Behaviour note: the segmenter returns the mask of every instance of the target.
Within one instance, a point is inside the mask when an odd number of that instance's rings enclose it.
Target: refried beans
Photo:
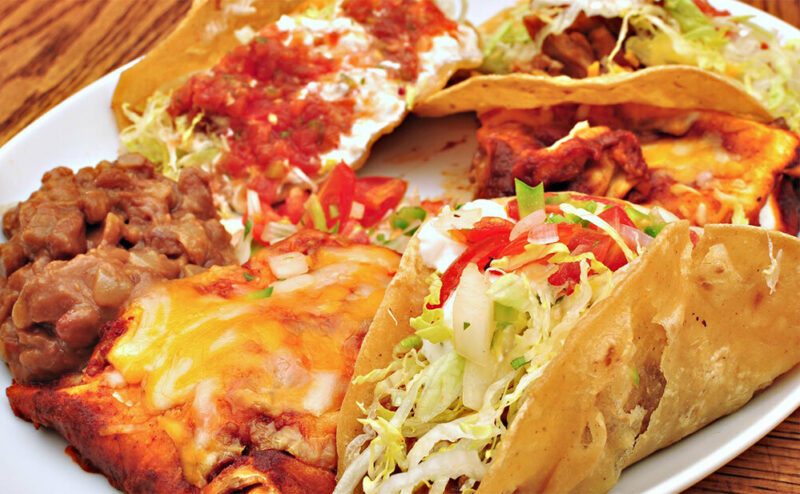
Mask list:
[[[197,167],[185,168],[176,183],[156,172],[152,163],[137,154],[127,154],[112,162],[102,162],[94,168],[84,168],[77,172],[61,167],[44,174],[41,189],[3,215],[3,231],[9,241],[0,246],[0,355],[8,364],[15,381],[26,383],[53,380],[84,366],[98,341],[105,323],[115,318],[129,299],[152,282],[189,276],[214,265],[233,264],[235,259],[229,236],[219,221],[213,203],[207,174]]]

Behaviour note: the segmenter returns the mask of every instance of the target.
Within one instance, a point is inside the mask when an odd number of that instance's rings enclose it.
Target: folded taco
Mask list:
[[[796,267],[800,257],[800,241],[794,237],[749,226],[711,225],[699,230],[655,207],[649,211],[626,203],[570,193],[547,194],[520,184],[516,198],[509,201],[476,200],[454,211],[447,210],[421,227],[405,254],[355,363],[355,381],[346,395],[338,426],[339,482],[335,492],[414,492],[424,486],[432,492],[602,492],[611,488],[623,468],[735,410],[800,360],[800,309],[795,302],[800,283]]]
[[[485,58],[479,75],[454,86],[416,108],[421,114],[434,115],[476,108],[481,103],[476,94],[488,90],[495,95],[502,93],[519,108],[562,103],[611,103],[632,102],[684,108],[706,108],[764,120],[781,117],[795,130],[800,129],[799,94],[800,67],[796,41],[786,41],[751,22],[750,18],[716,10],[704,0],[669,0],[662,2],[643,0],[612,1],[608,0],[523,0],[515,7],[504,11],[481,26]]]

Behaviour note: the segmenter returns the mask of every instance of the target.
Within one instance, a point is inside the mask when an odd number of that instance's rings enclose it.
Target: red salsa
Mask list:
[[[431,49],[431,38],[444,32],[452,32],[458,29],[457,23],[447,18],[432,1],[427,0],[411,2],[400,0],[346,0],[342,6],[345,14],[364,26],[379,41],[379,47],[388,60],[396,63],[400,66],[396,71],[396,76],[405,81],[415,81],[419,72],[418,63],[418,53]]]
[[[220,171],[257,192],[264,203],[272,205],[279,197],[279,189],[289,171],[296,166],[312,179],[318,177],[322,164],[318,156],[338,147],[341,135],[349,132],[355,119],[354,100],[350,97],[328,102],[311,91],[301,97],[302,89],[311,82],[323,79],[333,81],[340,70],[341,60],[326,55],[324,48],[336,45],[341,33],[314,33],[314,43],[307,45],[305,36],[278,30],[276,25],[263,29],[250,43],[235,48],[207,73],[195,75],[173,95],[170,110],[171,116],[186,115],[191,119],[202,112],[203,118],[197,130],[220,135],[229,147],[218,166]],[[458,26],[447,19],[430,0],[348,0],[343,6],[344,13],[363,25],[377,39],[375,47],[383,57],[400,65],[395,76],[408,80],[415,80],[418,70],[418,52],[427,49],[428,37]]]

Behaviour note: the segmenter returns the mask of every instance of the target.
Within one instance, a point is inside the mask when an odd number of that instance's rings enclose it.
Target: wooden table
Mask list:
[[[189,8],[190,0],[0,0],[0,146],[39,116],[68,96],[108,72],[146,52],[170,30]],[[800,492],[800,409],[766,437],[720,470],[690,489],[690,492]],[[800,27],[800,0],[746,0],[750,3]]]

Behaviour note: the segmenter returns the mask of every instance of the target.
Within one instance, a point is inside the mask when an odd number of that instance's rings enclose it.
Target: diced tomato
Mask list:
[[[476,263],[481,271],[482,271],[491,258],[495,258],[507,243],[507,233],[486,237],[476,243],[469,246],[448,268],[442,276],[442,287],[440,293],[440,302],[437,306],[429,305],[429,308],[437,308],[442,306],[453,292],[459,283],[462,272],[469,263]]]
[[[604,232],[589,229],[577,224],[562,223],[558,225],[559,238],[561,242],[565,244],[570,251],[572,255],[579,255],[590,251],[597,260],[613,271],[625,265],[628,261],[618,244]],[[569,294],[580,279],[579,262],[562,263],[556,272],[548,278],[549,282],[555,286],[565,285],[565,291]],[[606,220],[626,221],[617,217],[619,213],[611,212]]]
[[[587,252],[592,252],[597,260],[605,265],[613,271],[619,268],[627,263],[627,259],[618,244],[604,232],[583,228],[578,225],[573,225],[579,227],[572,231],[568,239],[563,237],[562,241],[566,244],[572,254],[576,255]],[[561,227],[558,232],[561,238]]]
[[[277,209],[278,214],[288,218],[291,223],[295,224],[299,223],[305,211],[305,203],[309,196],[309,193],[301,187],[292,187],[284,203],[281,204]]]
[[[370,241],[369,235],[367,233],[360,225],[357,220],[351,219],[345,223],[344,228],[340,229],[339,233],[356,243],[360,244],[369,245]]]
[[[278,181],[266,177],[262,175],[253,176],[248,182],[247,188],[256,192],[260,199],[262,204],[269,205],[275,202],[275,198],[277,194],[279,183]]]
[[[621,225],[627,225],[633,228],[637,228],[625,211],[619,206],[613,206],[600,213],[598,216],[605,221],[616,230],[619,231]]]
[[[443,200],[432,200],[426,199],[421,201],[420,206],[425,210],[428,215],[437,215],[441,210],[445,204]]]
[[[331,172],[329,176],[323,184],[318,193],[319,200],[326,218],[327,229],[332,229],[338,221],[341,224],[349,219],[353,201],[355,188],[355,176],[353,170],[341,161]]]
[[[718,10],[712,6],[705,0],[693,0],[695,4],[704,14],[712,16],[727,16],[731,14],[727,11],[722,11]]]
[[[253,238],[261,242],[263,232],[267,224],[273,221],[279,221],[282,217],[277,213],[268,205],[262,202],[261,205],[261,213],[249,217],[246,211],[241,220],[245,226],[249,220],[252,222],[252,232]]]
[[[525,246],[529,243],[526,235],[522,235],[507,244],[498,254],[498,258],[520,254],[524,252]]]
[[[366,177],[356,179],[355,183],[354,200],[364,205],[364,214],[359,223],[366,228],[370,227],[379,222],[389,210],[396,208],[405,194],[408,185],[406,181],[400,179],[387,177]]]
[[[571,262],[560,264],[558,270],[547,279],[549,283],[554,286],[560,286],[565,285],[565,290],[567,294],[572,293],[575,284],[579,283],[580,277],[580,266],[579,262]]]
[[[500,236],[505,235],[505,239],[508,240],[508,236],[513,228],[514,223],[505,219],[497,217],[483,217],[473,227],[468,229],[450,230],[449,233],[457,240],[462,243],[467,243],[471,244],[476,243],[488,237]]]
[[[518,201],[515,197],[507,203],[506,207],[506,211],[509,217],[517,221],[521,220],[519,213]]]
[[[558,204],[545,204],[545,213],[549,215],[550,214],[561,214],[562,212]]]

